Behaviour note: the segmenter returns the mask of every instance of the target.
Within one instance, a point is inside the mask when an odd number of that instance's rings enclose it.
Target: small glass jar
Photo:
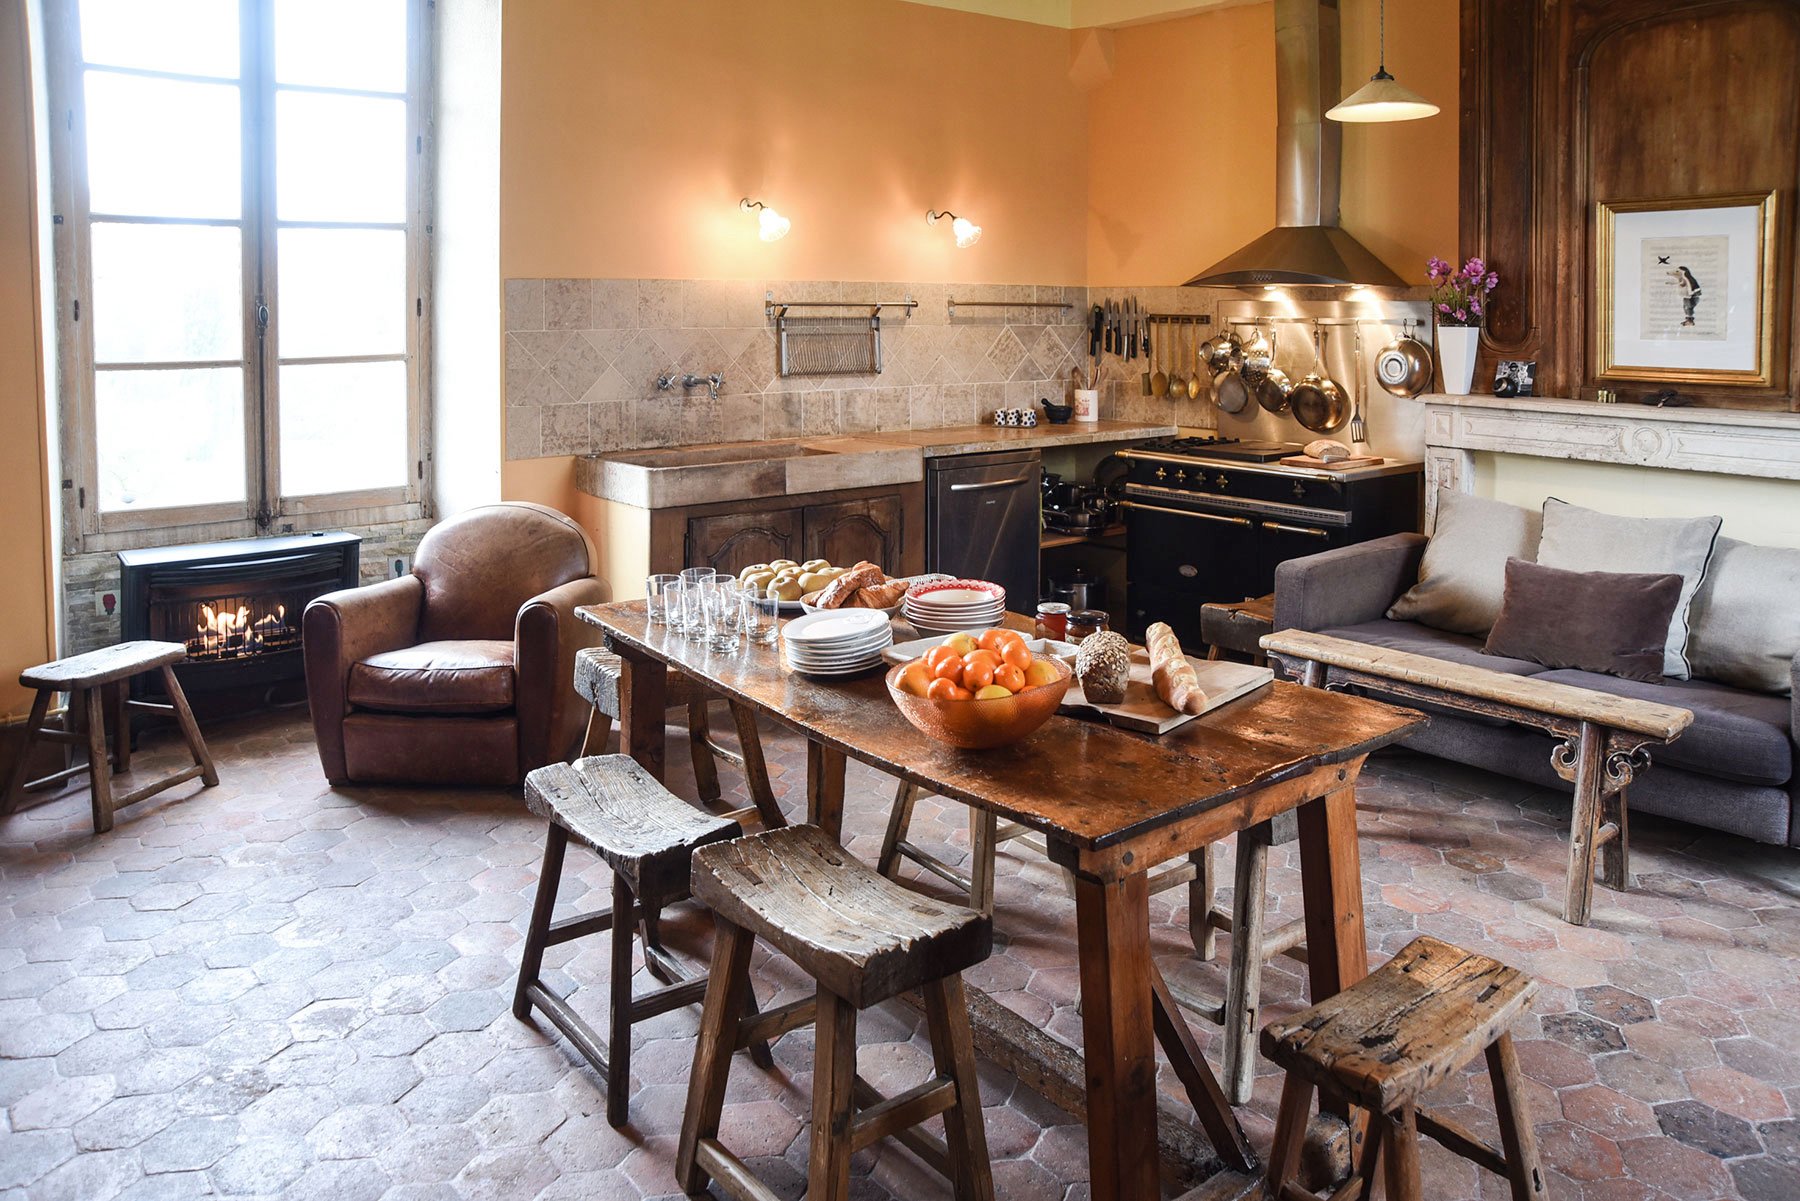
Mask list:
[[[1091,634],[1109,630],[1109,615],[1105,610],[1089,609],[1071,612],[1067,619],[1067,641],[1078,644]]]
[[[1038,605],[1036,615],[1036,635],[1040,638],[1067,641],[1068,621],[1071,608],[1068,604],[1057,602],[1043,602]]]

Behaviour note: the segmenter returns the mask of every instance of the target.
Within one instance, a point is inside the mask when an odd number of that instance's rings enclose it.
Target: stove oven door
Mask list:
[[[1251,519],[1135,500],[1126,501],[1129,635],[1140,642],[1149,623],[1166,621],[1187,646],[1200,646],[1200,605],[1213,601],[1239,601],[1258,593],[1252,589],[1260,569],[1257,546],[1260,532]]]
[[[1256,521],[1260,562],[1258,576],[1263,585],[1260,595],[1272,592],[1275,568],[1282,562],[1307,556],[1352,542],[1348,530],[1342,527],[1316,526],[1297,521],[1260,520]]]

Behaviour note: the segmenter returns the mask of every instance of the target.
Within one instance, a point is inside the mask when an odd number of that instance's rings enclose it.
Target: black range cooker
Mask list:
[[[1302,454],[1301,445],[1212,436],[1157,439],[1117,454],[1129,464],[1125,485],[1129,633],[1140,641],[1149,623],[1163,620],[1190,646],[1200,645],[1200,605],[1215,601],[1232,602],[1271,593],[1276,565],[1286,560],[1421,527],[1422,467],[1418,462],[1395,462],[1341,471],[1283,466],[1280,458]]]

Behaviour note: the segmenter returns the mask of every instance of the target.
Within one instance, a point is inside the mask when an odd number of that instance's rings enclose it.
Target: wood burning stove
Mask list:
[[[120,552],[122,639],[151,639],[184,643],[189,659],[176,668],[183,687],[199,708],[205,694],[261,689],[265,703],[275,698],[281,685],[305,679],[301,645],[301,617],[307,602],[322,594],[358,584],[360,537],[345,531],[166,547]]]

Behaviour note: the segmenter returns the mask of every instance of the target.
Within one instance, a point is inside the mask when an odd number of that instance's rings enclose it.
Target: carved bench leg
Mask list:
[[[1630,888],[1627,802],[1626,789],[1621,787],[1605,797],[1602,806],[1605,823],[1616,827],[1616,833],[1600,849],[1601,882],[1616,891]]]
[[[1586,925],[1590,919],[1598,835],[1602,822],[1602,789],[1604,785],[1605,730],[1590,722],[1584,722],[1574,754],[1574,789],[1564,919],[1572,924]]]

